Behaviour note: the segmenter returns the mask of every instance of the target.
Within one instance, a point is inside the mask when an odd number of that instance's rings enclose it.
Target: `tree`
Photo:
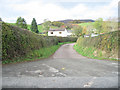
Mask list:
[[[104,33],[107,33],[111,31],[107,28],[109,28],[108,21],[104,21],[102,25],[102,27],[104,31]]]
[[[31,24],[31,31],[36,32],[34,33],[39,33],[36,20],[35,19],[34,17]]]
[[[87,25],[87,33],[85,34],[88,34],[97,33],[95,27],[94,29],[93,25]]]
[[[0,20],[1,21],[2,21],[1,17]]]
[[[46,19],[45,18],[43,25],[42,23],[43,31],[47,32],[45,33],[47,34],[52,24],[51,25],[51,21],[50,21]]]
[[[100,18],[96,20],[94,26],[96,29],[98,34],[100,34],[102,31],[102,26],[103,20],[104,19]]]
[[[16,25],[20,27],[21,25],[21,19],[23,18],[19,17],[18,16],[16,23]]]
[[[102,32],[106,33],[114,31],[117,31],[118,29],[118,25],[117,18],[111,18],[107,19],[107,20],[103,22],[102,27],[104,31]]]
[[[63,22],[55,21],[51,23],[53,24],[51,25],[55,26],[60,27],[64,25],[64,23]]]
[[[22,28],[27,29],[27,24],[24,18],[21,19],[22,24]]]
[[[66,25],[65,23],[66,29],[70,29],[70,31],[73,27],[74,26],[70,23],[66,23]]]
[[[116,18],[110,18],[107,20],[107,24],[109,32],[113,31],[117,31],[118,29],[118,24],[117,20],[119,19]]]
[[[21,28],[27,29],[27,24],[24,18],[18,17],[17,22],[16,20],[16,25],[20,27]]]
[[[73,27],[73,34],[78,37],[82,36],[82,32],[83,28],[80,26],[77,26]]]
[[[85,27],[83,27],[82,34],[83,35],[87,34],[87,28]]]

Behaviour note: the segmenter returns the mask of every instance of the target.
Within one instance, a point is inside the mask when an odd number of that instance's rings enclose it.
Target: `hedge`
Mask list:
[[[32,50],[37,50],[41,48],[49,47],[55,45],[56,45],[60,42],[73,42],[74,40],[74,43],[77,39],[78,38],[68,37],[55,37],[43,36],[32,32],[26,29],[23,29],[16,26],[9,25],[3,22],[2,23],[2,60],[10,59],[12,58],[24,56],[28,53],[34,51]]]
[[[118,34],[120,34],[120,31],[116,31],[112,32],[100,35],[96,37],[92,37],[80,38],[82,37],[78,38],[77,43],[78,44],[76,44],[78,48],[82,48],[84,51],[84,53],[88,54],[86,53],[91,54],[86,50],[92,49],[93,53],[92,51],[91,55],[94,55],[94,57],[107,58],[113,58],[117,59],[118,57],[118,49],[120,48],[118,48],[120,44],[118,43],[120,43],[120,39],[118,39]]]

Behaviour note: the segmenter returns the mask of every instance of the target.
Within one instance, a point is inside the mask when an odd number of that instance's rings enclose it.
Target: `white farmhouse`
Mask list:
[[[48,36],[53,36],[66,37],[73,35],[72,34],[71,30],[61,29],[50,29],[48,32]]]
[[[92,33],[91,36],[92,37],[98,36],[100,34],[96,34]]]

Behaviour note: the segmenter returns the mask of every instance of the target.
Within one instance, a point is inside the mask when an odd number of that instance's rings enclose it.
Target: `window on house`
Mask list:
[[[53,32],[50,33],[53,34]]]
[[[59,34],[62,34],[62,32],[59,32]]]

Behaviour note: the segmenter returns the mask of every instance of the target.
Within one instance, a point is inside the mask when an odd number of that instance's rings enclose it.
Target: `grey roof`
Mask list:
[[[48,31],[65,31],[65,29],[51,29]]]
[[[65,29],[51,29],[48,31],[65,31]],[[67,30],[68,33],[72,33],[72,30]]]

